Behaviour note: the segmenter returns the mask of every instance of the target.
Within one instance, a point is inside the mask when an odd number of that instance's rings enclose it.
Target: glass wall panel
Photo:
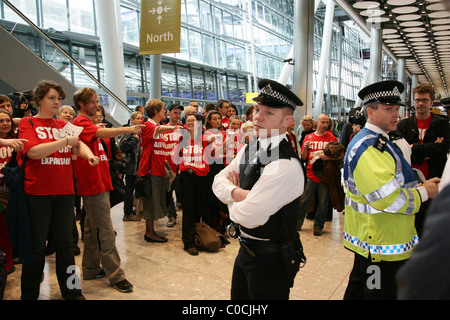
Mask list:
[[[122,31],[123,41],[134,45],[139,46],[140,42],[139,31],[139,17],[138,13],[134,10],[122,7],[121,8],[121,15]]]
[[[213,18],[214,32],[219,35],[223,35],[224,33],[222,14],[222,10],[220,8],[214,7],[213,8],[214,15]]]
[[[186,23],[192,26],[199,27],[200,27],[199,11],[198,0],[186,0]]]
[[[130,92],[137,92],[141,93],[145,91],[144,90],[142,81],[141,70],[138,56],[125,55],[125,76],[126,90]]]
[[[188,31],[185,27],[181,27],[181,31],[180,48],[180,53],[176,54],[177,57],[184,60],[189,60],[189,46]]]
[[[215,48],[213,39],[210,35],[202,34],[202,42],[201,40],[202,48],[202,62],[207,65],[212,66],[216,65],[215,56]]]
[[[28,0],[10,0],[10,3],[20,10],[23,14],[27,16],[27,18],[40,27],[40,23],[38,19],[37,12],[36,3],[29,3],[32,1]],[[14,22],[22,23],[22,19],[19,18],[8,6],[4,5],[4,12],[5,20],[6,20]]]
[[[205,94],[205,83],[202,70],[194,69],[192,71],[192,75],[193,95],[193,99],[200,100],[206,99]]]
[[[177,82],[174,65],[172,64],[163,63],[162,66],[161,80],[162,84],[162,96],[165,97],[178,97],[177,86]]]
[[[198,62],[202,62],[203,55],[202,50],[201,35],[200,33],[193,30],[189,30],[188,32],[189,38],[189,52],[190,60],[193,61]]]
[[[177,95],[181,98],[192,99],[191,84],[191,75],[189,70],[190,69],[185,67],[177,66],[177,82],[179,90],[179,95]]]
[[[95,23],[93,5],[93,0],[69,0],[69,7],[70,27],[70,31],[90,35],[95,35]],[[136,32],[136,30],[133,31]]]
[[[43,23],[43,27],[47,29],[51,27],[59,31],[67,31],[68,29],[67,10],[67,6],[65,0],[64,2],[55,0],[42,1]]]
[[[208,3],[204,1],[200,1],[200,27],[204,30],[208,31],[213,32],[213,24],[212,20],[211,11],[209,3]]]

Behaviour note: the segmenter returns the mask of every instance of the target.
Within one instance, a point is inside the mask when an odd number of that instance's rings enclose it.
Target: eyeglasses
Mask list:
[[[430,102],[430,99],[414,99],[414,102],[418,104],[422,103],[426,103]]]

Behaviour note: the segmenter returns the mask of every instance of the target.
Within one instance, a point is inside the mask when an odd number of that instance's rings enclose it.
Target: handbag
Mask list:
[[[151,183],[150,174],[145,175],[147,176],[137,176],[135,186],[135,192],[136,198],[149,197],[151,194]]]
[[[229,241],[225,239],[225,237],[221,234],[207,225],[207,224],[203,222],[198,222],[200,223],[195,223],[195,229],[196,233],[194,241],[197,247],[204,250],[214,252],[218,251],[221,247],[221,246],[225,244],[229,244]]]

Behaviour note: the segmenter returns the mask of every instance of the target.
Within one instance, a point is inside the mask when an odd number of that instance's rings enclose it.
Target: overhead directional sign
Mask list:
[[[181,15],[181,0],[141,0],[141,20],[140,43],[140,55],[146,55],[168,53],[175,53],[180,52]]]

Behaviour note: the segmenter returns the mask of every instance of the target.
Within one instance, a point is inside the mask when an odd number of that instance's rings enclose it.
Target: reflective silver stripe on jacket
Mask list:
[[[372,214],[380,213],[383,212],[374,208],[370,205],[368,204],[355,202],[352,198],[348,197],[345,197],[345,205],[349,206],[355,210],[355,211],[363,213]]]
[[[391,181],[379,188],[379,189],[365,195],[364,196],[366,200],[370,203],[377,201],[386,197],[390,195],[394,192],[399,188],[401,187],[398,181],[394,178]]]
[[[369,134],[357,142],[353,147],[353,148],[348,151],[347,158],[347,162],[349,167],[351,162],[356,154],[357,151],[362,144],[363,143],[367,140],[372,138],[376,138],[378,136],[371,134]],[[352,193],[357,195],[361,195],[356,187],[356,185],[354,179],[352,169],[348,168],[348,180],[344,180],[344,186]]]
[[[372,254],[385,255],[394,255],[399,254],[406,253],[410,251],[419,243],[419,239],[417,235],[414,235],[411,241],[402,244],[384,245],[370,245],[368,242],[362,241],[356,237],[352,236],[345,232],[344,233],[344,240],[355,246],[359,247],[365,251],[369,251],[371,255]]]
[[[410,190],[406,190],[409,196],[409,201],[404,193],[405,192],[401,192],[394,202],[391,203],[386,209],[380,210],[375,208],[369,204],[355,202],[352,198],[348,197],[349,196],[345,197],[345,205],[349,206],[356,211],[362,213],[370,214],[374,214],[383,212],[396,213],[400,211],[403,207],[406,201],[408,201],[408,207],[404,214],[413,214],[414,208],[415,208],[414,203],[414,196]]]
[[[416,187],[415,183],[409,183],[405,186],[405,179],[402,170],[401,160],[391,146],[387,145],[391,152],[396,163],[395,170],[395,178],[378,189],[368,194],[364,195],[365,199],[370,203],[377,201],[386,197],[393,193],[399,188],[405,188]],[[396,200],[387,207],[383,211],[392,213],[396,213],[403,207],[407,200],[406,195],[401,191]],[[344,186],[352,193],[360,196],[362,195],[356,186],[352,170],[348,169],[348,180],[344,182]],[[352,207],[357,211],[371,214],[380,212],[379,210],[375,209],[369,205],[354,202],[347,204]],[[349,151],[348,158],[348,165],[349,165],[362,143],[368,139],[376,138],[376,135],[371,134],[358,141],[353,148]],[[414,209],[414,196],[408,189],[407,191],[409,196],[408,207],[405,214],[412,214]]]

